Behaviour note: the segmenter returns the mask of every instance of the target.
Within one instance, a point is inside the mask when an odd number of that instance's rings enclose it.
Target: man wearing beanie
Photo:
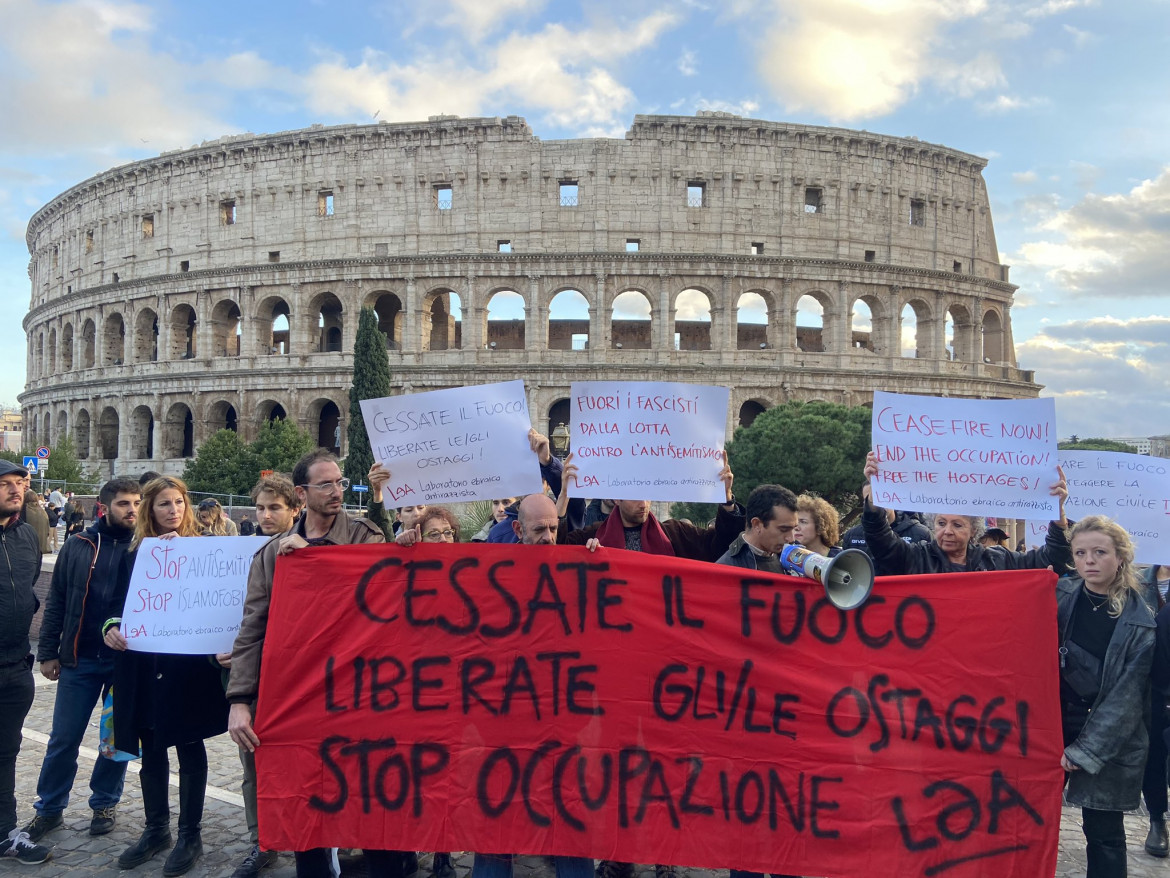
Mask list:
[[[23,503],[27,470],[7,460],[0,460],[0,580],[0,859],[11,858],[25,864],[38,864],[49,858],[51,852],[34,842],[17,826],[15,788],[16,762],[22,739],[21,728],[35,697],[29,636],[32,619],[39,605],[33,589],[41,568],[40,546],[33,528],[19,517]]]

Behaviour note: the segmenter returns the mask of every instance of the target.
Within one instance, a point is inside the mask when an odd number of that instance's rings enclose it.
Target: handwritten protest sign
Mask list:
[[[130,650],[176,654],[210,654],[230,652],[243,614],[247,577],[253,556],[265,542],[265,537],[190,537],[162,540],[155,538],[144,539],[138,548],[122,619],[122,629]]]
[[[1059,450],[1058,457],[1067,477],[1069,492],[1066,508],[1068,518],[1076,520],[1091,515],[1105,515],[1117,521],[1128,531],[1135,543],[1135,559],[1138,563],[1153,564],[1170,563],[1170,461],[1154,457],[1114,452]],[[1030,520],[1028,524],[1028,543],[1042,543],[1047,532],[1048,521]]]
[[[727,493],[717,477],[722,467],[729,393],[728,388],[663,382],[573,382],[570,389],[572,449],[578,469],[577,484],[570,486],[578,496],[725,503]]]
[[[542,490],[539,463],[526,437],[531,425],[522,380],[361,401],[361,406],[373,456],[392,473],[383,493],[389,506],[471,501],[522,495]]]
[[[973,400],[900,395],[878,391],[873,395],[872,446],[879,459],[880,473],[870,482],[874,503],[891,509],[1015,517],[1058,517],[1058,499],[1048,492],[1058,479],[1054,399],[1016,400]]]
[[[847,614],[832,606],[814,581],[658,556],[564,547],[312,547],[277,561],[257,712],[260,842],[271,850],[331,845],[402,850],[468,850],[564,855],[790,874],[1034,878],[1055,873],[1062,786],[1054,576],[1049,570],[883,578],[866,606]]]

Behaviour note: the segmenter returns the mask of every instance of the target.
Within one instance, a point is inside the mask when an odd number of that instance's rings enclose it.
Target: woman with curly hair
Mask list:
[[[120,631],[121,617],[114,617],[103,625],[106,645],[118,652],[114,675],[114,736],[117,748],[127,752],[141,751],[140,780],[146,823],[142,836],[119,856],[117,865],[126,870],[142,864],[171,843],[169,799],[169,747],[175,747],[179,764],[179,806],[178,839],[164,865],[163,876],[177,876],[186,873],[202,853],[201,822],[208,774],[205,739],[226,732],[228,708],[217,668],[205,656],[160,654],[127,650],[127,642]],[[124,606],[138,549],[143,539],[200,536],[201,529],[192,512],[185,483],[180,479],[164,476],[148,482],[143,489],[131,552],[119,577],[114,606]]]
[[[839,517],[836,509],[822,498],[802,493],[797,499],[797,525],[793,532],[793,541],[815,553],[829,557],[839,554],[843,550],[837,545],[840,537],[839,528]]]
[[[1123,527],[1103,516],[1089,516],[1073,526],[1070,542],[1077,575],[1060,580],[1057,586],[1062,724],[1065,748],[1060,761],[1067,774],[1067,801],[1081,806],[1087,856],[1087,878],[1123,878],[1127,873],[1123,812],[1138,808],[1147,748],[1148,682],[1154,654],[1155,624],[1152,612],[1142,598],[1141,584],[1133,568],[1134,545]]]

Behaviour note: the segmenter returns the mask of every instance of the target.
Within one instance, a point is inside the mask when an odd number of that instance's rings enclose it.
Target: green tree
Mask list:
[[[213,434],[198,447],[195,457],[188,460],[182,476],[191,491],[221,494],[238,494],[241,481],[241,457],[246,447],[235,431],[224,429]]]
[[[248,494],[258,479],[262,470],[272,470],[276,472],[290,473],[298,460],[317,446],[309,432],[299,428],[291,419],[277,419],[263,424],[255,440],[245,448],[240,457],[240,489],[237,493]]]
[[[1058,448],[1062,450],[1105,451],[1127,453],[1137,453],[1136,447],[1127,443],[1103,438],[1092,438],[1080,439],[1074,436],[1071,440],[1058,443]]]
[[[86,469],[77,456],[73,439],[65,434],[60,434],[51,449],[49,464],[45,473],[45,480],[65,481],[67,490],[78,490],[74,485],[87,487],[95,483],[96,477],[94,473]]]
[[[751,426],[737,429],[727,451],[735,476],[734,487],[737,497],[743,499],[759,484],[778,483],[798,493],[811,493],[821,496],[844,513],[857,504],[865,458],[870,446],[871,410],[863,406],[851,407],[825,402],[789,402],[772,408],[758,415]]]
[[[363,308],[360,313],[355,342],[347,437],[348,449],[343,472],[354,483],[364,483],[374,460],[360,405],[361,400],[384,398],[391,394],[392,388],[385,334],[379,329],[377,316],[371,308]],[[362,497],[357,497],[355,502],[362,502]]]

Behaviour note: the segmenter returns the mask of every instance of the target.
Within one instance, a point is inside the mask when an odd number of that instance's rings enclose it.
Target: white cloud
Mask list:
[[[1019,184],[1030,184],[1036,182],[1038,177],[1035,171],[1029,170],[1030,171],[1018,172],[1011,174],[1013,181]]]
[[[1159,432],[1170,417],[1170,316],[1154,316],[1128,320],[1106,317],[1046,325],[1039,334],[1015,346],[1021,367],[1036,370],[1036,381],[1046,385],[1045,395],[1055,396],[1060,433],[1098,436],[1143,435]]]
[[[446,5],[451,7],[449,13],[438,20],[441,25],[459,29],[473,40],[477,41],[484,38],[506,19],[516,16],[532,14],[544,6],[544,0],[446,0]]]
[[[990,101],[984,101],[979,104],[980,109],[989,113],[1005,113],[1032,108],[1045,103],[1041,98],[1027,98],[1006,94],[1000,94]]]
[[[1095,0],[1045,0],[1045,2],[1027,8],[1024,13],[1028,18],[1041,18],[1064,13],[1076,8],[1087,7],[1096,5]]]
[[[694,96],[689,102],[693,111],[725,112],[747,117],[751,117],[759,111],[760,103],[751,99],[745,99],[738,102],[734,102],[716,99],[709,99],[698,96]],[[684,100],[671,105],[677,107],[685,106],[689,101]]]
[[[1091,32],[1077,28],[1071,25],[1065,24],[1062,29],[1071,37],[1076,48],[1082,48],[1097,40],[1097,35]]]
[[[698,73],[697,62],[697,54],[692,50],[684,50],[677,62],[677,67],[680,73],[684,76],[694,76]]]
[[[230,126],[216,119],[209,102],[185,101],[189,70],[168,55],[153,50],[148,39],[153,29],[151,10],[144,5],[83,0],[53,4],[0,0],[0,77],[5,85],[0,91],[0,148],[10,153],[38,154],[67,142],[73,150],[104,149],[117,144],[147,145],[151,151],[187,145],[208,131],[229,131]]]
[[[1033,232],[1034,237],[1023,245],[1010,261],[1042,272],[1047,282],[1073,297],[1099,297],[1103,300],[1167,295],[1167,279],[1170,275],[1170,168],[1166,168],[1156,179],[1144,181],[1126,193],[1107,195],[1089,194],[1069,209],[1052,209]]]
[[[348,65],[343,58],[328,58],[309,71],[299,86],[312,110],[332,117],[379,112],[379,119],[411,122],[438,113],[473,115],[484,111],[485,107],[523,105],[543,112],[550,123],[591,136],[621,134],[621,117],[634,102],[633,92],[612,74],[605,64],[650,46],[678,20],[671,14],[658,12],[630,24],[617,22],[594,28],[574,31],[560,24],[549,24],[536,33],[512,33],[471,62],[456,57],[426,58],[407,64],[396,63],[385,54],[367,49],[358,65]]]
[[[948,23],[980,15],[988,5],[982,0],[879,0],[773,0],[775,15],[761,42],[760,73],[791,111],[814,111],[843,121],[889,113],[916,92],[922,80],[936,75],[942,87],[971,91],[981,82],[999,83],[998,62],[986,54],[967,65],[946,64],[931,55]]]

